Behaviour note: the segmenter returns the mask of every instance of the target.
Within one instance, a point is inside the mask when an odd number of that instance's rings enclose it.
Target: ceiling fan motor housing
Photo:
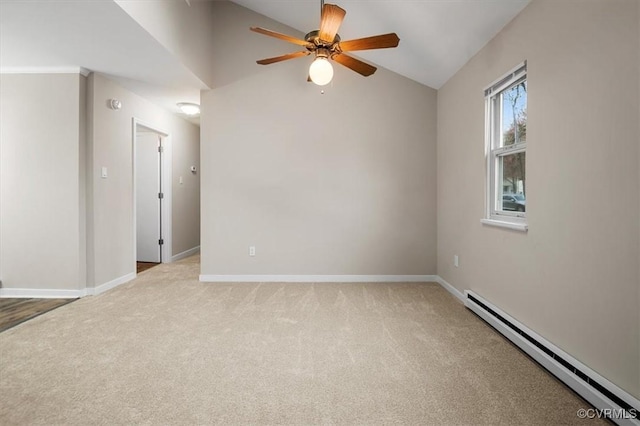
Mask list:
[[[251,27],[250,30],[265,35],[283,40],[301,46],[304,50],[266,59],[258,60],[258,64],[265,65],[309,55],[314,52],[317,59],[330,59],[366,77],[375,73],[376,67],[347,54],[349,52],[365,50],[397,47],[400,40],[396,33],[391,33],[357,39],[343,41],[337,33],[347,11],[336,5],[326,4],[322,0],[321,5],[322,12],[321,16],[320,29],[312,31],[305,35],[304,39],[297,38],[259,27]],[[313,63],[325,62],[317,60]]]
[[[331,57],[332,53],[328,48],[320,47],[315,50],[316,58],[327,58],[327,59]]]
[[[324,40],[321,40],[319,36],[320,30],[315,30],[310,32],[305,35],[305,40],[314,45],[310,50],[314,50],[319,47],[331,48],[332,47],[341,40],[340,35],[336,34],[333,41],[329,42]]]

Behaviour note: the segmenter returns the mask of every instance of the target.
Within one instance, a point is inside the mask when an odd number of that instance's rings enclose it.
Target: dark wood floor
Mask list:
[[[39,299],[17,298],[0,298],[0,333],[23,322],[36,317],[42,314],[78,299]],[[137,262],[137,273],[145,271],[159,264],[150,262]]]
[[[44,313],[69,303],[78,299],[41,299],[19,298],[0,298],[0,333],[23,322],[36,317]]]
[[[138,260],[137,265],[137,273],[140,273],[153,267],[159,265],[159,263],[147,262],[139,262]]]

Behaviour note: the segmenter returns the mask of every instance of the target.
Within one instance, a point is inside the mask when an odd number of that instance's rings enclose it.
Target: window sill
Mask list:
[[[528,232],[528,225],[524,223],[519,223],[509,222],[492,219],[481,219],[481,224],[497,227],[505,228],[521,232]]]

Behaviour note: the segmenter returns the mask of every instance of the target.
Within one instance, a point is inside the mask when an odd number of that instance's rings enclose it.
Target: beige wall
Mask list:
[[[192,125],[188,126],[181,123],[173,126],[174,132],[172,136],[173,141],[172,164],[172,203],[173,207],[172,216],[172,228],[173,232],[172,247],[173,256],[200,246],[200,128]],[[197,172],[191,172],[191,166],[196,166]],[[181,176],[184,183],[178,182]],[[173,120],[181,120],[177,118]]]
[[[264,67],[256,65],[255,60],[274,54],[283,54],[292,49],[284,43],[251,33],[247,28],[253,24],[278,29],[278,25],[262,16],[230,3],[221,3],[217,16],[222,34],[229,28],[237,37],[233,46],[244,46],[226,58],[224,78],[230,78],[236,66],[236,80],[202,95],[202,274],[382,274],[434,274],[436,267],[436,91],[382,69],[372,77],[364,78],[336,64],[334,82],[322,96],[319,87],[306,82],[310,57]],[[271,45],[267,52],[252,43],[262,43],[264,37]],[[247,248],[256,245],[257,255],[249,258]]]
[[[299,46],[277,39],[252,32],[248,29],[253,26],[263,27],[293,36],[303,38],[305,34],[229,1],[215,1],[213,5],[212,23],[216,30],[216,34],[209,47],[214,59],[212,66],[214,78],[212,89],[224,86],[228,84],[239,84],[240,81],[264,73],[265,67],[256,65],[256,60],[278,56],[299,50]],[[297,65],[302,67],[302,71],[298,70],[306,80],[307,75],[303,65]],[[304,63],[305,59],[299,58],[293,62]],[[273,65],[277,67],[284,64]]]
[[[90,154],[87,173],[91,174],[92,210],[89,218],[92,228],[88,264],[93,276],[89,281],[98,286],[134,272],[133,222],[132,139],[132,118],[134,117],[171,134],[172,153],[179,160],[172,164],[173,174],[172,187],[175,192],[175,198],[172,207],[174,243],[172,247],[173,254],[199,246],[199,208],[197,192],[199,188],[197,181],[200,175],[188,176],[184,168],[197,160],[199,133],[196,126],[168,112],[121,87],[104,76],[92,74],[89,79],[91,129],[89,134]],[[119,99],[123,105],[121,110],[115,111],[107,107],[108,99]],[[99,178],[102,166],[108,167],[108,179]],[[181,186],[175,182],[181,174],[186,182]]]
[[[0,256],[2,260],[1,280],[3,288],[77,290],[84,287],[84,269],[80,262],[84,233],[81,220],[83,209],[83,170],[81,166],[84,141],[81,106],[85,85],[85,78],[77,74],[0,74],[0,81],[0,169],[1,173],[0,204],[1,229]]]
[[[638,1],[630,0],[549,1],[535,0],[438,92],[438,274],[461,291],[471,288],[562,349],[635,396],[640,397],[640,337],[639,209],[638,82],[639,78]],[[480,225],[484,210],[484,87],[524,60],[528,60],[528,132],[527,175],[529,233],[522,233]],[[460,255],[460,268],[453,268],[453,254]]]
[[[215,77],[214,68],[215,59],[211,47],[215,37],[215,28],[213,24],[213,1],[192,0],[190,6],[183,0],[147,1],[115,0],[118,5],[166,48],[172,53],[203,82],[211,88]]]

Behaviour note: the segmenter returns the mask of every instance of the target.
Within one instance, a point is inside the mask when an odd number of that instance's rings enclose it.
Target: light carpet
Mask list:
[[[135,280],[98,296],[84,298],[38,317],[0,334],[0,425],[51,424],[401,424],[424,425],[493,424],[600,424],[576,418],[577,409],[590,407],[474,315],[437,284],[401,283],[319,283],[207,284],[198,282],[199,258],[195,256],[175,263],[159,265],[139,275]]]

